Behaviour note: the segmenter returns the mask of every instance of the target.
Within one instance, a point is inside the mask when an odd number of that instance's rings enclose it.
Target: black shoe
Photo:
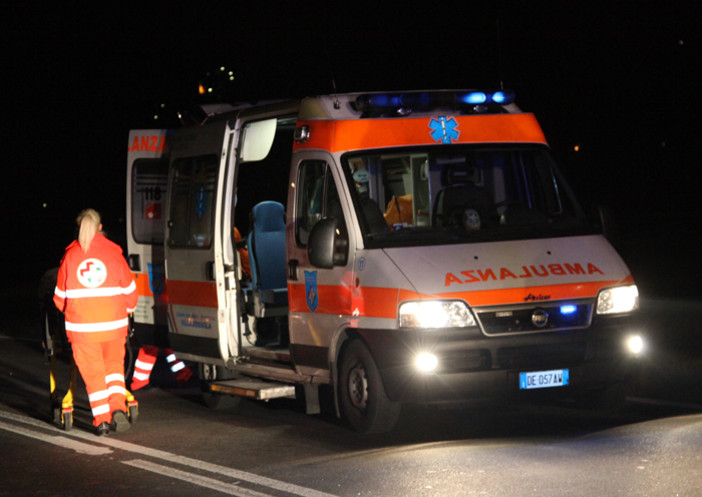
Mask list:
[[[98,426],[96,428],[96,434],[101,437],[107,436],[109,434],[110,430],[110,426],[107,422],[103,422]]]
[[[112,413],[112,420],[110,426],[113,430],[119,433],[129,430],[131,426],[129,419],[124,411],[117,410]]]

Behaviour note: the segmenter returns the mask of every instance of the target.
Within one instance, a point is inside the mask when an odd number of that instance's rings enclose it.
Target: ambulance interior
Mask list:
[[[360,154],[349,154],[343,159],[347,177],[356,185],[354,202],[360,220],[369,216],[360,208],[362,196],[367,195],[379,205],[386,223],[379,228],[369,219],[361,222],[368,247],[454,243],[470,241],[504,240],[581,234],[587,227],[584,215],[546,148],[528,145],[520,146],[466,147],[454,145],[450,147],[365,152]],[[366,171],[367,185],[358,185],[358,171]]]
[[[285,209],[287,198],[291,149],[296,118],[288,117],[249,123],[243,134],[241,155],[235,172],[235,187],[230,201],[231,239],[225,241],[226,258],[233,260],[235,251],[238,262],[241,292],[239,306],[243,319],[242,326],[243,346],[280,347],[285,348],[289,344],[287,318],[288,311],[286,257]]]

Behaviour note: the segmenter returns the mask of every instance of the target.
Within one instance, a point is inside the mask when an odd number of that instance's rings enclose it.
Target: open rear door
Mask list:
[[[169,185],[164,251],[165,255],[165,273],[168,298],[169,339],[171,346],[180,358],[208,364],[224,364],[229,357],[228,308],[229,304],[226,299],[221,255],[222,239],[222,200],[227,151],[225,140],[227,125],[224,121],[179,130],[169,137],[170,158]]]
[[[197,127],[181,129],[169,136],[170,163],[164,251],[166,284],[168,297],[169,340],[178,357],[206,364],[223,365],[241,354],[242,332],[247,321],[243,301],[243,285],[239,277],[241,262],[234,238],[234,227],[246,238],[248,231],[248,217],[254,205],[265,200],[285,202],[296,111],[299,104],[294,101],[248,108],[235,115]]]
[[[166,299],[165,284],[163,276],[163,246],[165,223],[165,206],[167,194],[168,162],[168,153],[166,145],[167,129],[147,129],[145,130],[131,130],[129,135],[127,173],[127,247],[129,264],[136,281],[139,294],[139,299],[134,315],[135,333],[140,344],[167,345]]]

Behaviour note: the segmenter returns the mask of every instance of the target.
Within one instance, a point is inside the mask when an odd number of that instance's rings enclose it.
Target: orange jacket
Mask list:
[[[251,277],[251,272],[250,265],[248,249],[243,248],[237,248],[241,261],[242,271],[245,276],[249,278]],[[234,233],[235,243],[238,244],[242,239],[239,231],[235,226],[233,229]]]
[[[100,234],[96,234],[88,251],[84,253],[77,240],[68,246],[60,265],[54,299],[55,306],[65,314],[65,326],[68,339],[73,343],[99,342],[119,339],[127,335],[128,327],[128,314],[134,311],[138,298],[136,286],[120,247]]]

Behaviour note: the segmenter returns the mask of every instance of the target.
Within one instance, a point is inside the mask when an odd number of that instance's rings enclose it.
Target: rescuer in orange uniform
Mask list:
[[[102,226],[99,215],[94,209],[86,209],[79,214],[77,221],[79,228],[78,238],[68,246],[60,265],[54,299],[55,306],[65,314],[65,326],[67,337],[71,344],[76,365],[85,383],[96,430],[99,436],[107,435],[110,429],[120,432],[130,429],[130,421],[126,414],[126,391],[124,375],[124,363],[126,339],[128,334],[128,314],[134,311],[138,298],[136,286],[120,247],[100,233]]]
[[[132,392],[145,387],[150,384],[150,377],[158,357],[160,350],[164,353],[170,370],[179,385],[185,384],[192,376],[192,371],[183,361],[177,358],[173,350],[169,348],[161,348],[156,346],[146,345],[141,345],[135,365],[130,388]]]

